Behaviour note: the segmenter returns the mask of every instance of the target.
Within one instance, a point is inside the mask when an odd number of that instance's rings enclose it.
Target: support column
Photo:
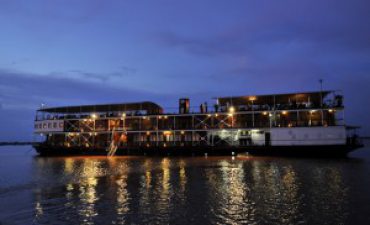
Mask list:
[[[273,113],[272,116],[273,114],[274,123],[274,127],[276,127],[276,96],[274,95],[273,99],[274,103],[273,109]]]
[[[156,122],[157,120],[156,127],[156,146],[160,145],[159,144],[159,119],[157,115],[156,118]]]
[[[296,111],[297,117],[296,125],[297,127],[300,120],[299,115],[299,111],[298,110]]]
[[[254,102],[252,99],[252,126],[254,129],[255,125],[255,119],[254,106]]]

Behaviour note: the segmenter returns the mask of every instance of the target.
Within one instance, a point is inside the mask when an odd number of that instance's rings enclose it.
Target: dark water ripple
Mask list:
[[[370,155],[365,149],[347,159],[307,159],[256,157],[194,157],[188,158],[132,157],[72,157],[42,158],[25,154],[28,149],[20,147],[8,147],[0,151],[0,224],[80,224],[84,225],[105,224],[294,224],[368,224],[370,207]]]

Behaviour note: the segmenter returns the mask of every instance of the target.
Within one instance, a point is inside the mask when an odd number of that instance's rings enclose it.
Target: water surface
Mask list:
[[[47,158],[37,157],[30,146],[0,146],[0,225],[21,224],[194,224],[361,224],[370,224],[370,148],[355,152],[345,159],[314,159],[240,156],[236,157],[106,157],[57,157]]]

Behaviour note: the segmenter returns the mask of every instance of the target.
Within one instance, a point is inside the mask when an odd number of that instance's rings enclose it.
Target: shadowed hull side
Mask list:
[[[305,157],[309,156],[314,157],[343,157],[353,150],[363,147],[364,146],[359,144],[357,145],[336,145],[314,146],[259,146],[237,147],[225,147],[219,146],[215,147],[207,146],[185,147],[152,147],[118,148],[115,155],[143,155],[182,156],[205,155],[234,155],[239,154],[248,155],[275,156],[300,156]],[[40,156],[66,156],[77,155],[107,155],[108,152],[104,149],[73,147],[75,148],[54,147],[40,144],[38,145],[34,145],[34,147]]]

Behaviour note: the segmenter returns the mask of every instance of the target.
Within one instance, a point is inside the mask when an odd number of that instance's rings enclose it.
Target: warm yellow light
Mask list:
[[[265,111],[264,113],[263,111],[263,115],[267,115],[269,114]]]
[[[228,116],[231,117],[234,115],[231,113],[229,113]]]
[[[235,108],[232,106],[230,107],[229,108],[229,113],[233,114],[235,112]]]
[[[158,116],[158,119],[162,119],[162,116]]]
[[[164,119],[167,119],[168,117],[169,116],[164,116]]]
[[[143,115],[143,119],[146,119],[148,117],[144,116]]]
[[[256,97],[254,96],[252,96],[250,97],[249,98],[250,101],[255,101],[256,99]]]
[[[94,112],[92,115],[91,113],[91,118],[96,119],[97,117],[97,116]]]
[[[316,110],[311,110],[310,112],[311,114],[316,112]]]
[[[282,111],[282,115],[287,115],[289,113],[286,111]]]
[[[181,131],[182,136],[184,134],[186,133],[183,131]]]
[[[150,132],[148,131],[147,130],[146,135],[150,135]]]
[[[171,135],[172,132],[170,131],[165,131],[162,133],[166,136]]]
[[[126,117],[126,113],[122,113],[121,117],[123,118]]]
[[[333,113],[335,111],[332,109],[327,110],[330,112],[328,113]]]
[[[211,117],[211,114],[206,115],[209,117]]]
[[[215,117],[219,116],[217,115],[219,114],[215,114]]]

